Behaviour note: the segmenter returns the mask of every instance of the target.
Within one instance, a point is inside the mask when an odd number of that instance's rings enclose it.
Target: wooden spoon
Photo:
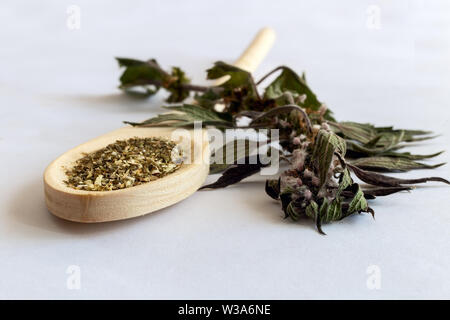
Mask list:
[[[153,127],[149,128],[141,127],[125,127],[95,138],[68,151],[52,162],[44,172],[44,185],[46,205],[49,211],[56,216],[68,220],[87,223],[96,222],[102,222],[125,219],[143,215],[169,206],[186,198],[197,190],[204,182],[208,174],[210,154],[207,135],[205,130],[185,130],[183,135],[174,135],[175,129],[171,128]],[[80,159],[84,153],[91,153],[119,140],[125,140],[134,137],[161,137],[173,140],[192,156],[190,163],[185,163],[176,171],[160,179],[140,185],[112,191],[92,191],[78,190],[68,187],[64,182],[67,178],[65,172],[66,168],[72,167],[76,160]],[[251,72],[253,72],[272,46],[276,35],[271,28],[264,28],[256,36],[249,46],[234,65]]]

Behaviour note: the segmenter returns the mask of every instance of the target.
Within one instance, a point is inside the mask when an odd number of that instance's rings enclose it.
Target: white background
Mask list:
[[[450,298],[450,213],[448,209],[450,187],[434,183],[421,186],[412,192],[378,199],[370,205],[376,210],[376,221],[364,213],[324,227],[327,236],[318,235],[311,222],[295,223],[285,219],[278,204],[265,195],[262,176],[223,190],[197,192],[185,201],[151,215],[127,221],[93,225],[84,225],[62,221],[48,214],[44,202],[42,176],[45,167],[57,156],[80,143],[121,126],[121,120],[141,121],[159,112],[164,98],[163,93],[150,100],[138,100],[122,95],[117,88],[120,71],[113,57],[157,58],[163,66],[181,65],[197,83],[204,83],[205,69],[218,59],[233,62],[261,26],[271,25],[278,34],[276,45],[255,74],[259,76],[282,63],[300,71],[305,70],[310,85],[335,113],[339,120],[369,121],[381,125],[434,130],[443,136],[410,150],[425,153],[448,149],[450,136],[450,3],[445,1],[183,1],[2,1],[0,8],[0,151],[0,298],[200,298],[205,299],[228,298],[293,299],[314,298]],[[71,264],[81,267],[81,290],[68,290],[66,270]],[[81,30],[70,30],[67,26],[67,9],[73,3],[81,8]],[[367,267],[377,265],[381,272],[381,289],[372,291],[367,286]],[[380,30],[367,27],[369,4],[381,9]],[[435,170],[414,171],[401,176],[408,177],[438,175],[450,178],[449,165]],[[433,162],[449,162],[449,153],[444,153]]]

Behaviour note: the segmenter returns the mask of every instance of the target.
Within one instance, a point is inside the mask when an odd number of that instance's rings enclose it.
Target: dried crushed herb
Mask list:
[[[72,168],[66,169],[67,180],[65,182],[68,186],[79,190],[96,191],[111,191],[135,186],[161,178],[177,170],[182,165],[183,154],[182,150],[173,142],[165,139],[153,137],[149,138],[140,138],[137,137],[126,140],[119,140],[103,148],[92,153],[85,153],[83,157],[77,160]]]

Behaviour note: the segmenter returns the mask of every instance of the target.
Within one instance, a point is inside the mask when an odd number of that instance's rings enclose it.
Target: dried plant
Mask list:
[[[165,107],[174,112],[159,115],[139,123],[125,122],[135,126],[163,126],[192,127],[195,121],[202,121],[204,126],[212,126],[220,129],[239,128],[238,120],[243,117],[250,118],[249,128],[279,129],[282,158],[290,163],[290,168],[280,174],[279,179],[266,181],[266,194],[279,201],[286,217],[293,219],[308,218],[313,220],[319,232],[323,233],[322,224],[342,219],[355,213],[366,212],[374,214],[367,201],[401,191],[410,190],[410,185],[430,181],[449,182],[443,178],[431,177],[416,179],[399,179],[383,175],[379,171],[406,171],[423,168],[435,168],[444,164],[429,165],[421,161],[438,155],[443,151],[425,156],[402,151],[408,144],[433,138],[429,131],[395,129],[391,127],[378,127],[368,123],[345,122],[337,121],[329,108],[319,100],[307,84],[305,74],[299,75],[286,66],[277,67],[256,82],[250,73],[222,62],[217,62],[207,73],[207,79],[213,80],[228,76],[228,80],[219,86],[209,87],[192,85],[181,68],[173,68],[171,72],[164,71],[154,59],[146,61],[118,58],[119,65],[126,68],[120,79],[122,88],[128,92],[151,96],[162,88],[170,93],[167,102],[180,104],[194,93],[194,103],[173,105]],[[223,171],[222,176],[215,182],[202,188],[221,188],[236,183],[249,176],[258,173],[264,165],[257,157],[253,162],[237,163],[227,165],[212,163],[210,171],[215,173]],[[275,77],[264,90],[260,89],[261,84],[271,77]],[[353,181],[352,172],[366,184],[361,185]],[[250,159],[249,153],[244,151],[243,158]],[[217,111],[218,104],[223,107],[221,111]]]

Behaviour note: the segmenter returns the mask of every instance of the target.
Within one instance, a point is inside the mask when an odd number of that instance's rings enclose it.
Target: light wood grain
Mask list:
[[[269,27],[265,27],[259,31],[251,43],[234,64],[235,66],[245,70],[251,73],[255,71],[267,54],[272,47],[275,40],[275,31]]]
[[[50,212],[57,216],[68,220],[82,222],[100,222],[124,219],[146,214],[171,205],[184,199],[196,191],[204,182],[209,170],[209,160],[210,156],[206,132],[200,129],[200,137],[194,138],[194,130],[186,130],[188,134],[177,141],[185,151],[191,152],[191,163],[182,165],[178,170],[160,179],[133,187],[111,191],[91,191],[77,190],[69,187],[63,182],[66,178],[65,168],[70,168],[76,160],[82,157],[83,153],[93,152],[113,142],[134,137],[163,137],[171,139],[174,130],[170,128],[146,128],[126,127],[101,136],[77,147],[65,153],[50,164],[44,174],[44,183],[46,204]]]

